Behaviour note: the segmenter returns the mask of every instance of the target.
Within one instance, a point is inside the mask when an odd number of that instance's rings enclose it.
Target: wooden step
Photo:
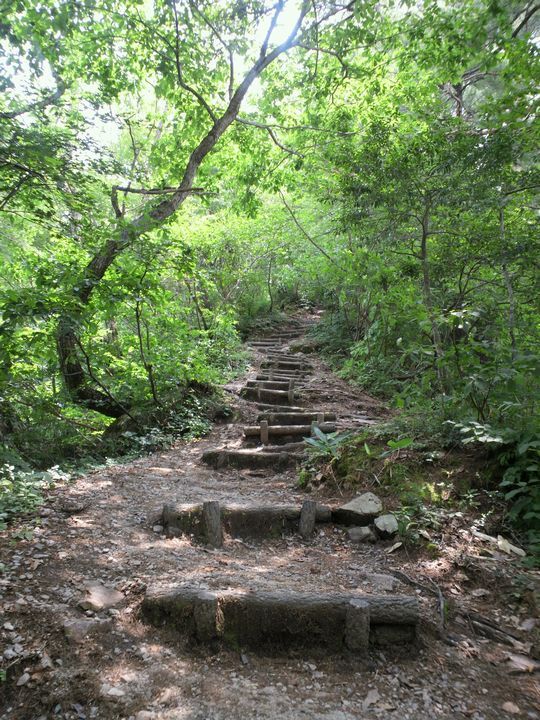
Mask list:
[[[306,381],[303,375],[296,374],[292,375],[285,374],[285,375],[270,373],[266,374],[257,374],[255,378],[256,381],[268,381],[287,382],[293,380],[295,384]]]
[[[275,591],[249,591],[243,588],[214,591],[197,588],[170,587],[148,589],[142,604],[142,616],[148,622],[159,627],[167,626],[182,634],[186,639],[205,644],[217,641],[235,648],[242,647],[258,650],[287,651],[292,647],[319,647],[326,653],[347,653],[367,654],[371,646],[383,646],[387,650],[393,646],[414,646],[419,618],[418,598],[406,595],[373,596],[356,593],[304,593],[287,590]]]
[[[260,410],[265,412],[268,411],[281,413],[290,412],[305,412],[304,408],[300,407],[285,405],[278,405],[274,404],[257,402],[256,407]]]
[[[305,371],[311,369],[311,367],[305,363],[301,361],[278,361],[274,362],[271,360],[264,360],[261,364],[261,368],[288,369],[293,369]]]
[[[305,437],[310,436],[312,431],[312,425],[267,425],[268,436],[280,436],[299,435]],[[261,435],[261,426],[246,426],[244,429],[244,435],[247,437],[256,437]],[[316,426],[324,433],[329,433],[336,432],[337,428],[336,423],[322,423]]]
[[[205,463],[217,469],[229,467],[258,469],[269,468],[274,470],[278,470],[294,466],[301,460],[301,455],[284,451],[280,448],[278,452],[264,452],[257,450],[236,450],[220,449],[208,450],[204,452],[201,459]]]
[[[330,413],[290,412],[265,412],[257,415],[257,421],[266,420],[270,426],[275,425],[287,425],[285,424],[298,425],[305,424],[315,421],[323,423],[336,420],[336,413]]]
[[[298,533],[303,506],[297,505],[259,505],[225,504],[217,503],[218,509],[217,516],[221,525],[221,532],[233,537],[249,539],[278,538],[285,534]],[[214,541],[209,543],[207,522],[205,516],[205,503],[191,504],[164,505],[161,521],[167,537],[175,537],[185,534],[193,536],[196,540],[215,545]],[[315,513],[315,523],[327,523],[331,521],[331,509],[327,506],[316,504]]]
[[[294,381],[290,380],[248,380],[245,387],[252,388],[257,388],[257,387],[265,389],[282,390],[287,391],[294,387]]]
[[[300,454],[304,453],[306,449],[306,445],[303,440],[298,442],[286,442],[281,444],[277,444],[269,445],[264,446],[264,451],[268,453],[274,453],[287,452],[301,455]],[[278,437],[272,439],[274,443],[279,443],[280,438]]]
[[[243,397],[249,400],[264,401],[270,404],[291,403],[294,401],[294,391],[273,390],[260,388],[245,387],[240,392],[241,397]]]

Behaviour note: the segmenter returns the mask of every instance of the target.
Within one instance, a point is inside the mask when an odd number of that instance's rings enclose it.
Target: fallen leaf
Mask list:
[[[387,552],[385,553],[389,554],[402,547],[403,543],[401,542],[397,542],[385,551]]]

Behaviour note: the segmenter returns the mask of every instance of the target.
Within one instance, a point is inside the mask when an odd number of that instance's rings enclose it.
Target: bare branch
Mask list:
[[[301,153],[291,148],[285,146],[280,142],[271,126],[267,125],[257,122],[239,118],[237,117],[235,122],[248,126],[250,126],[266,130],[272,140],[276,145],[278,147],[285,152],[300,157],[304,157]]]
[[[180,58],[180,46],[179,23],[178,13],[176,4],[176,0],[173,0],[172,5],[174,15],[175,33],[175,45],[174,49],[176,70],[177,72],[177,79],[180,86],[195,97],[201,106],[206,110],[213,122],[217,119],[215,114],[203,96],[194,88],[186,82],[183,76],[182,66]]]
[[[268,49],[269,42],[272,34],[276,26],[278,18],[283,9],[284,5],[284,0],[278,0],[267,33],[263,42],[261,46],[260,55],[261,59],[265,57],[267,53]]]
[[[283,203],[289,213],[295,224],[302,233],[311,244],[320,252],[334,265],[343,272],[346,270],[338,264],[320,245],[318,245],[300,223],[296,217],[293,211],[287,202],[281,190],[279,192]]]
[[[338,52],[329,49],[316,46],[317,47],[312,47],[303,43],[298,43],[297,46],[307,51],[311,51],[316,53],[320,53],[327,54],[337,59],[345,73],[348,73],[349,67],[341,57]]]
[[[351,136],[359,134],[359,131],[338,131],[330,129],[306,125],[297,125],[289,126],[276,123],[267,123],[260,121],[251,120],[246,118],[237,118],[237,122],[244,124],[251,125],[265,129],[269,127],[273,129],[288,131],[309,131],[325,133],[343,137]]]
[[[111,202],[116,218],[121,218],[123,215],[123,211],[119,208],[117,187],[113,186],[111,190]]]
[[[512,38],[515,38],[523,28],[534,15],[540,8],[540,4],[536,4],[529,8],[524,17],[517,26],[514,30],[512,34]]]
[[[234,58],[232,48],[223,38],[215,26],[192,0],[190,0],[190,6],[193,12],[197,13],[212,31],[218,40],[227,52],[229,59],[229,73],[228,96],[229,102],[232,97],[234,90]]]
[[[113,186],[113,191],[118,191],[126,193],[140,194],[145,195],[160,195],[178,192],[178,189],[174,187],[169,187],[153,189],[136,188],[116,186]],[[198,194],[207,193],[203,188],[190,188],[183,191],[183,193],[194,193]]]

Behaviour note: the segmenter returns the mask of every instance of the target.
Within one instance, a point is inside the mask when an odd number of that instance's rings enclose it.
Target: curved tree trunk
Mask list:
[[[224,133],[237,118],[241,104],[253,83],[273,61],[296,44],[303,21],[310,8],[309,0],[304,0],[298,17],[288,38],[271,50],[267,47],[278,16],[282,9],[282,5],[278,5],[267,37],[261,48],[260,54],[231,97],[227,107],[220,117],[213,116],[213,124],[190,155],[181,180],[175,192],[155,206],[147,206],[140,215],[128,223],[119,208],[113,190],[112,201],[119,225],[113,237],[105,243],[88,264],[74,294],[81,306],[77,315],[65,315],[60,318],[57,330],[57,345],[61,371],[65,385],[74,401],[113,417],[123,414],[125,408],[113,398],[92,374],[89,361],[84,368],[81,358],[82,347],[78,337],[78,327],[84,308],[88,303],[94,288],[102,279],[115,258],[137,238],[164,224],[178,209],[193,190],[193,184],[201,163],[214,148]],[[208,105],[200,99],[207,111]]]

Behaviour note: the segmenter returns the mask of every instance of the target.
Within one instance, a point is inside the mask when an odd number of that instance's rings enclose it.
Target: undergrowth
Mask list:
[[[538,456],[540,445],[537,439],[495,434],[486,427],[466,425],[459,427],[461,443],[454,442],[452,447],[427,448],[423,442],[415,443],[412,437],[390,435],[388,430],[396,430],[396,422],[387,425],[382,424],[360,434],[334,434],[324,439],[317,436],[309,439],[309,451],[299,476],[300,484],[308,490],[316,486],[326,485],[330,492],[369,488],[387,498],[398,520],[401,538],[412,543],[422,542],[432,554],[437,554],[437,546],[431,535],[453,519],[461,517],[466,511],[477,516],[475,522],[489,534],[503,533],[527,548],[527,564],[540,564],[540,489]]]

